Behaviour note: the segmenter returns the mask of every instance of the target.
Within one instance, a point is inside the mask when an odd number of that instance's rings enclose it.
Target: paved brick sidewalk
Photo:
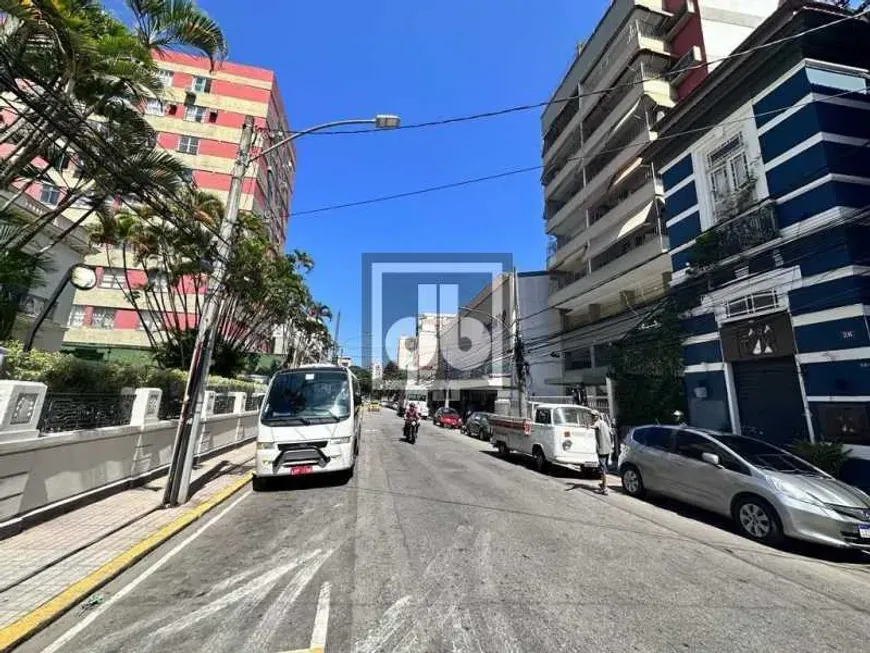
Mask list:
[[[194,472],[191,483],[196,493],[187,505],[172,509],[159,510],[167,477],[163,476],[141,487],[121,492],[33,527],[0,543],[0,629],[17,620],[146,537],[172,521],[181,513],[209,499],[252,469],[256,444],[252,443],[204,461]]]

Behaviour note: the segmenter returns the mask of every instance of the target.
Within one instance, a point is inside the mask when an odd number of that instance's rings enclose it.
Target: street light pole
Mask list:
[[[393,115],[379,114],[375,118],[344,120],[328,122],[292,134],[252,156],[250,152],[253,143],[254,129],[254,118],[248,115],[244,121],[238,153],[233,168],[227,203],[217,246],[217,259],[202,317],[200,322],[177,429],[164,498],[164,504],[174,506],[187,501],[196,443],[199,439],[203,409],[204,393],[214,347],[218,337],[216,330],[219,312],[219,297],[235,231],[241,199],[243,182],[246,171],[252,162],[302,136],[331,127],[364,124],[374,125],[379,130],[399,127],[399,118]]]

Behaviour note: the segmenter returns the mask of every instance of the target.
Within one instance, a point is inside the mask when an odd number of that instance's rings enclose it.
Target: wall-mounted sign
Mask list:
[[[782,312],[749,319],[723,326],[720,333],[724,360],[728,362],[788,356],[795,354],[795,344],[789,314]]]

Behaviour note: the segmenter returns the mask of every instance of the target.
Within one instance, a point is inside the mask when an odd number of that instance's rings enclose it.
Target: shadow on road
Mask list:
[[[545,472],[545,475],[559,479],[593,479],[597,478],[594,472],[585,472],[571,468],[550,464]],[[526,468],[534,472],[534,459],[529,456],[525,456],[521,454],[511,454],[508,458],[504,458],[496,451],[486,451],[484,450],[479,453],[513,464],[517,466]],[[579,483],[577,487],[582,487]]]
[[[839,549],[796,540],[788,540],[776,548],[771,547],[772,551],[778,551],[816,560],[828,562],[856,564],[864,566],[870,571],[870,555],[854,549]],[[647,495],[642,501],[685,518],[704,523],[710,526],[739,535],[730,519],[718,514],[666,497]],[[600,496],[597,484],[572,483],[565,491],[579,489]],[[618,482],[608,484],[610,492],[628,496]],[[728,550],[727,546],[717,547]]]
[[[347,485],[350,481],[352,477],[346,473],[339,472],[326,474],[325,473],[296,476],[279,476],[270,479],[263,491],[271,492],[305,491],[333,487],[342,487]]]

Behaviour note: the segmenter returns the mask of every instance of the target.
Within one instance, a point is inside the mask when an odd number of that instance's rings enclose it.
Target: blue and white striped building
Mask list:
[[[842,10],[810,4],[801,8],[781,7],[737,50],[753,53],[721,63],[693,94],[658,122],[658,139],[645,156],[663,180],[673,274],[671,286],[683,316],[685,381],[692,425],[752,433],[778,444],[800,437],[837,438],[849,443],[856,455],[870,459],[870,219],[870,98],[868,88],[870,24]]]

